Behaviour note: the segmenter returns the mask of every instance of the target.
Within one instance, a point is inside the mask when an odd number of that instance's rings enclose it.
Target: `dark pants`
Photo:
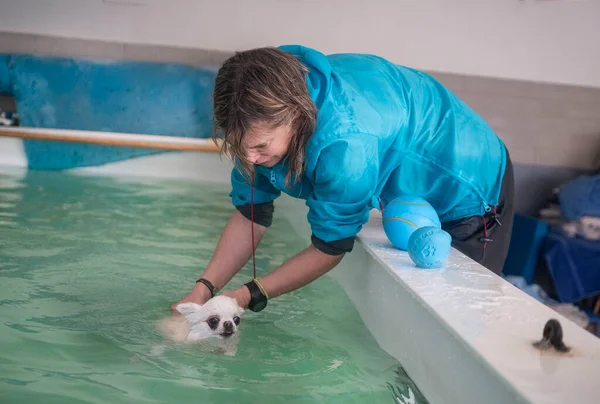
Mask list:
[[[484,266],[496,274],[501,274],[508,251],[512,232],[514,213],[514,180],[512,163],[507,151],[507,160],[505,173],[502,183],[499,204],[496,208],[496,212],[492,211],[483,216],[475,216],[441,224],[442,228],[452,236],[452,245],[461,252]]]

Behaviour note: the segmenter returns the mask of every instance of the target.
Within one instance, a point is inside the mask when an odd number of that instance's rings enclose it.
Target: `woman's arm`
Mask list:
[[[215,252],[205,270],[202,272],[201,277],[207,279],[214,285],[216,289],[221,289],[235,276],[250,258],[252,253],[252,244],[250,234],[250,221],[236,210],[232,215],[225,227],[218,242]],[[210,297],[210,293],[207,287],[201,283],[197,283],[193,290],[186,296],[178,302],[170,306],[173,311],[178,304],[186,302],[194,302],[200,304],[204,304]],[[259,244],[263,236],[266,231],[266,227],[254,223],[255,239],[255,247]]]
[[[259,280],[269,297],[272,298],[292,291],[305,286],[326,273],[336,266],[342,259],[344,255],[329,255],[322,252],[312,245],[288,260],[275,270]],[[250,301],[250,293],[246,285],[232,291],[223,293],[223,294],[236,299],[239,305],[246,308]]]

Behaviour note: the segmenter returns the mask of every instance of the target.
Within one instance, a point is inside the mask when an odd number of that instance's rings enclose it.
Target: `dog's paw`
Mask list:
[[[218,350],[218,354],[219,353],[226,356],[236,356],[237,352],[237,348],[234,348],[222,347]]]
[[[166,350],[166,345],[161,345],[163,344],[159,345],[153,345],[151,348],[150,352],[150,356],[155,356],[153,357],[161,356]]]

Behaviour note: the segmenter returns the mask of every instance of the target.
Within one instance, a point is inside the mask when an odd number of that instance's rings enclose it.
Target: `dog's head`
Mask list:
[[[232,336],[237,332],[241,321],[241,317],[243,310],[237,303],[235,299],[225,296],[220,295],[213,298],[202,305],[194,303],[181,303],[175,309],[184,316],[188,322],[190,327],[190,333],[204,337],[212,337],[227,338]]]

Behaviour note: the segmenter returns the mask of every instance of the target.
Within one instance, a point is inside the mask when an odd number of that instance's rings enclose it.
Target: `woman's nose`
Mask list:
[[[255,164],[258,160],[259,154],[255,152],[247,152],[246,157],[247,161],[253,164]]]

